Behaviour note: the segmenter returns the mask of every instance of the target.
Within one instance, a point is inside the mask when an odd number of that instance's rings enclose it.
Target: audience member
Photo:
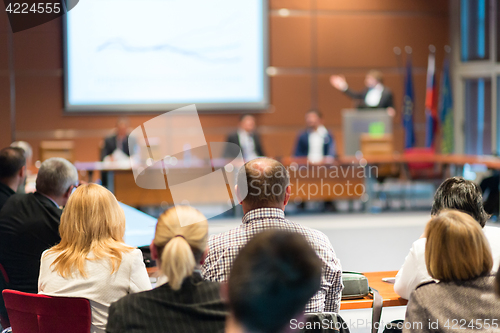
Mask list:
[[[458,332],[464,329],[471,331],[494,328],[492,320],[499,319],[500,309],[500,303],[495,295],[494,276],[490,274],[493,261],[488,242],[478,223],[470,215],[456,211],[449,211],[445,210],[433,218],[427,225],[425,233],[427,240],[425,251],[425,262],[429,275],[440,283],[433,281],[419,286],[412,293],[408,304],[403,332]]]
[[[325,156],[336,156],[336,151],[335,142],[333,136],[325,127],[322,123],[322,114],[316,110],[311,110],[306,113],[305,117],[307,129],[299,134],[295,149],[294,156],[299,157],[307,157],[309,161],[314,163],[321,162]]]
[[[4,267],[10,280],[9,289],[32,293],[36,293],[38,289],[38,280],[40,264],[40,259],[42,252],[60,242],[59,225],[62,211],[60,207],[65,205],[71,193],[78,183],[78,174],[76,168],[67,160],[60,158],[50,158],[42,163],[37,176],[35,193],[13,195],[7,202],[0,213],[0,262]]]
[[[202,274],[205,279],[222,282],[227,281],[232,264],[239,252],[253,236],[264,230],[276,228],[296,232],[303,235],[316,252],[322,261],[323,272],[320,290],[310,301],[306,306],[306,312],[339,312],[342,287],[341,276],[341,266],[327,236],[321,232],[303,226],[285,219],[284,209],[290,197],[291,191],[288,172],[282,164],[275,160],[268,158],[258,158],[245,164],[238,172],[237,178],[236,192],[244,213],[242,225],[227,232],[210,237],[208,244],[208,255],[202,267]],[[248,195],[245,195],[248,183]]]
[[[254,236],[241,250],[235,260],[232,268],[227,287],[227,296],[229,301],[230,311],[226,326],[226,333],[275,333],[284,331],[292,318],[301,313],[309,299],[318,291],[321,281],[322,262],[303,236],[297,233],[280,230],[266,230]]]
[[[497,268],[500,262],[500,228],[484,226],[489,218],[483,207],[481,191],[477,185],[470,181],[457,177],[453,177],[444,181],[435,193],[434,200],[431,212],[432,217],[438,214],[444,209],[455,209],[471,215],[483,229],[483,231],[490,244],[494,262],[494,269]],[[409,299],[411,292],[420,284],[432,280],[428,273],[425,262],[425,257],[426,239],[423,237],[414,242],[410,251],[396,277],[394,288],[397,294],[406,299]]]
[[[260,137],[256,131],[255,132],[256,126],[255,116],[248,114],[244,114],[246,115],[241,116],[239,124],[237,131],[233,133],[228,136],[226,141],[237,145],[240,147],[245,161],[249,161],[256,158],[260,156],[265,156],[264,152],[261,145]],[[224,157],[235,157],[229,145],[228,145],[224,153]]]
[[[152,246],[152,254],[156,259],[161,271],[167,277],[168,282],[152,290],[126,296],[111,305],[106,331],[110,333],[125,332],[129,331],[149,333],[162,332],[219,332],[223,331],[226,315],[225,306],[220,298],[219,283],[203,280],[197,269],[205,251],[208,235],[208,224],[205,217],[197,210],[188,206],[180,206],[166,211],[159,217],[154,240]]]
[[[41,261],[38,288],[39,293],[53,296],[80,297],[89,299],[92,312],[92,332],[104,332],[107,321],[109,304],[130,293],[151,289],[150,280],[143,261],[142,252],[127,245],[123,241],[125,229],[125,214],[112,193],[100,185],[94,184],[80,185],[69,199],[61,217],[60,229],[61,242],[43,253]]]
[[[383,76],[381,72],[376,70],[370,70],[365,77],[365,90],[357,92],[350,89],[343,75],[332,75],[330,78],[330,82],[332,86],[341,91],[358,102],[357,108],[361,109],[380,108],[388,108],[388,114],[394,117],[395,113],[392,90],[383,85]]]
[[[31,146],[28,142],[24,141],[15,141],[11,143],[10,147],[14,147],[22,149],[24,151],[24,155],[26,159],[26,175],[22,183],[20,183],[16,192],[17,193],[25,193],[34,192],[35,188],[36,174],[32,174],[30,171],[32,164],[33,151]]]
[[[8,147],[0,150],[0,211],[10,197],[16,193],[20,185],[23,184],[26,174],[26,160],[23,149],[18,148]]]

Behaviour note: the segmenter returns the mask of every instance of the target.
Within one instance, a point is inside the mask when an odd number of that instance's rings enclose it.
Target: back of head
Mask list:
[[[166,211],[159,217],[156,229],[154,241],[160,260],[160,270],[167,276],[170,287],[175,290],[180,289],[185,278],[191,276],[195,268],[201,259],[206,247],[208,235],[208,223],[202,213],[194,208],[187,206],[177,206]]]
[[[13,147],[20,148],[24,151],[24,155],[26,159],[26,163],[31,166],[31,162],[33,154],[31,145],[25,141],[13,141],[10,146]]]
[[[293,317],[303,310],[308,300],[316,293],[320,286],[322,265],[321,261],[302,235],[281,230],[267,230],[253,237],[240,252],[234,262],[229,276],[228,287],[229,305],[236,320],[251,332],[268,333],[274,333],[280,331]]]
[[[427,225],[425,233],[427,238],[425,250],[425,257],[427,269],[431,277],[443,281],[466,281],[487,274],[491,271],[493,261],[489,244],[480,226],[470,215],[454,210],[444,210],[438,215],[432,218]]]
[[[87,255],[91,252],[96,259],[106,258],[111,260],[112,271],[116,270],[121,262],[122,252],[132,249],[123,243],[123,239],[125,231],[125,215],[114,195],[108,189],[96,184],[85,184],[78,187],[69,199],[61,217],[59,229],[61,241],[53,250],[62,254],[54,262],[56,270],[63,276],[70,276],[75,268],[79,270],[82,276],[85,276],[84,266]]]
[[[12,147],[8,147],[0,150],[0,180],[14,178],[19,172],[26,164],[26,160],[24,151],[20,148]]]
[[[286,189],[289,184],[289,174],[285,167],[279,162],[270,158],[258,158],[246,163],[239,171],[237,177],[238,192],[243,201],[253,208],[275,207],[284,203],[286,193]],[[249,190],[245,198],[241,191],[246,188]]]
[[[63,158],[51,158],[44,161],[39,169],[36,181],[36,190],[46,195],[58,197],[64,195],[71,185],[78,183],[78,174],[76,168],[70,162]]]
[[[483,228],[490,216],[484,210],[481,190],[476,184],[460,177],[451,177],[444,181],[437,190],[434,196],[434,200],[431,211],[432,216],[439,214],[441,210],[448,209],[452,209],[461,211],[470,215],[482,226]]]

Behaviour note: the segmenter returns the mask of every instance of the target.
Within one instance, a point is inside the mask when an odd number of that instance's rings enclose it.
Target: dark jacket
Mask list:
[[[350,89],[347,89],[344,93],[354,99],[358,100],[357,108],[363,109],[376,108],[385,108],[394,107],[392,91],[388,88],[384,86],[379,104],[375,107],[369,106],[365,103],[365,98],[369,90],[368,88],[360,92],[357,92]]]
[[[1,210],[5,203],[10,197],[16,193],[15,191],[14,191],[8,186],[0,182],[0,210]]]
[[[117,135],[113,135],[106,138],[105,138],[104,142],[104,146],[101,151],[101,161],[105,157],[113,153],[117,148]],[[128,134],[123,141],[122,147],[119,148],[127,155],[130,156],[128,141],[129,138]]]
[[[0,213],[0,262],[4,267],[10,280],[9,288],[25,292],[38,293],[38,281],[41,253],[60,242],[59,227],[62,210],[57,207],[52,200],[37,192],[26,194],[15,194],[8,200]]]
[[[263,149],[261,144],[260,137],[257,133],[254,133],[250,136],[252,137],[254,141],[255,149],[257,156],[265,156]],[[237,145],[241,148],[241,145],[239,139],[238,132],[234,132],[228,136],[226,142],[233,143]],[[224,157],[227,158],[233,158],[237,156],[233,156],[232,151],[229,147],[229,145],[228,145],[224,153]]]
[[[307,130],[300,133],[296,143],[294,154],[295,157],[303,157],[308,156],[309,150],[309,133],[311,133]],[[323,156],[331,156],[336,157],[336,152],[335,141],[331,133],[329,131],[328,135],[325,139],[323,150]]]
[[[125,296],[116,302],[111,304],[106,331],[110,333],[126,332],[131,333],[200,333],[223,332],[227,313],[225,306],[220,297],[220,283],[203,280],[200,274],[196,272],[192,276],[185,279],[179,291],[173,291],[168,283],[151,290]]]

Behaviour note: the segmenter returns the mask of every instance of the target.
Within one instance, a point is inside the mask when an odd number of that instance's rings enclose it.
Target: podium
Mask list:
[[[361,138],[362,134],[385,135],[393,133],[393,122],[392,117],[388,114],[386,109],[344,109],[342,112],[342,122],[344,151],[344,155],[354,155],[361,150]]]

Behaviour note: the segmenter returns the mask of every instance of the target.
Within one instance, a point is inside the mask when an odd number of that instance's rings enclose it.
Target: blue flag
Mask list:
[[[405,149],[413,147],[415,143],[415,138],[413,117],[414,103],[414,95],[413,84],[412,69],[411,58],[408,58],[406,69],[405,84],[403,103],[403,124],[405,135]]]
[[[452,91],[450,79],[450,69],[449,60],[447,56],[444,63],[441,77],[440,92],[439,109],[438,107],[442,131],[441,144],[441,153],[446,154],[454,153],[454,127],[453,108]]]

